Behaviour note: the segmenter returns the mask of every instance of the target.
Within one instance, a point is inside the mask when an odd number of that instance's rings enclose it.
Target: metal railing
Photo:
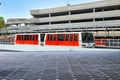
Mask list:
[[[120,47],[120,39],[115,39],[117,40],[106,40],[106,42],[105,46],[116,46]]]
[[[7,39],[0,39],[0,44],[9,44],[13,45],[14,44],[14,40],[11,38]]]
[[[119,47],[120,49],[120,39],[95,39],[95,45],[97,46],[110,47]]]

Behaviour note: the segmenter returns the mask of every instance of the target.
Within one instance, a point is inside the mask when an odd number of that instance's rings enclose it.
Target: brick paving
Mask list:
[[[118,51],[82,51],[78,52],[0,52],[0,80],[120,80],[120,52]]]

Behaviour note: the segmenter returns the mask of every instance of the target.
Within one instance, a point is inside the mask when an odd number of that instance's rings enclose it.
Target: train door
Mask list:
[[[44,44],[45,38],[45,34],[40,34],[40,45],[43,46]]]

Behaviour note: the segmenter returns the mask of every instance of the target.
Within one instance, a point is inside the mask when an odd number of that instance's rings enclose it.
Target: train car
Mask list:
[[[76,46],[87,47],[91,47],[95,46],[93,34],[92,36],[92,33],[88,33],[76,32],[70,32],[68,33],[47,33],[46,36],[45,45],[61,46]]]
[[[26,45],[26,44],[33,45],[38,45],[39,43],[39,34],[37,33],[38,34],[32,33],[34,34],[31,33],[29,34],[16,34],[15,40],[15,44],[19,44]]]
[[[94,47],[95,46],[93,34],[92,33],[78,32],[65,32],[61,33],[31,33],[17,34],[13,37],[8,37],[4,39],[1,36],[0,41],[3,41],[1,42],[0,43],[0,49],[4,50],[8,50],[23,51],[78,51],[82,50],[83,48],[81,49],[81,47]]]

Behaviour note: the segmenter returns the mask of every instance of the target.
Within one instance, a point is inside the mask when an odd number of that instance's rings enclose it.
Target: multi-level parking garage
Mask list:
[[[50,32],[56,32],[76,31],[86,31],[93,32],[94,36],[97,38],[106,38],[120,39],[120,1],[118,0],[104,0],[100,1],[94,2],[89,3],[73,5],[68,4],[67,6],[53,8],[45,9],[32,10],[31,9],[30,14],[34,17],[30,19],[25,21],[24,24],[29,23],[29,25],[21,26],[22,25],[12,26],[7,28],[8,30],[7,32],[11,34],[18,33],[41,32],[41,33]],[[8,26],[11,25],[14,25],[15,23],[21,23],[21,21],[19,22],[19,20],[15,21],[13,19],[13,24],[12,23],[12,21],[8,21],[7,24],[8,22]],[[4,29],[3,32],[4,34]],[[10,22],[10,24],[9,23]]]
[[[119,12],[120,8],[120,2],[116,1],[101,1],[99,2],[89,3],[85,4],[75,5],[70,5],[62,7],[48,9],[40,10],[31,10],[30,12],[33,17],[31,20],[32,23],[36,25],[44,25],[59,24],[72,23],[76,23],[91,22],[105,21],[114,20],[120,20],[120,14],[119,16],[120,10]]]

